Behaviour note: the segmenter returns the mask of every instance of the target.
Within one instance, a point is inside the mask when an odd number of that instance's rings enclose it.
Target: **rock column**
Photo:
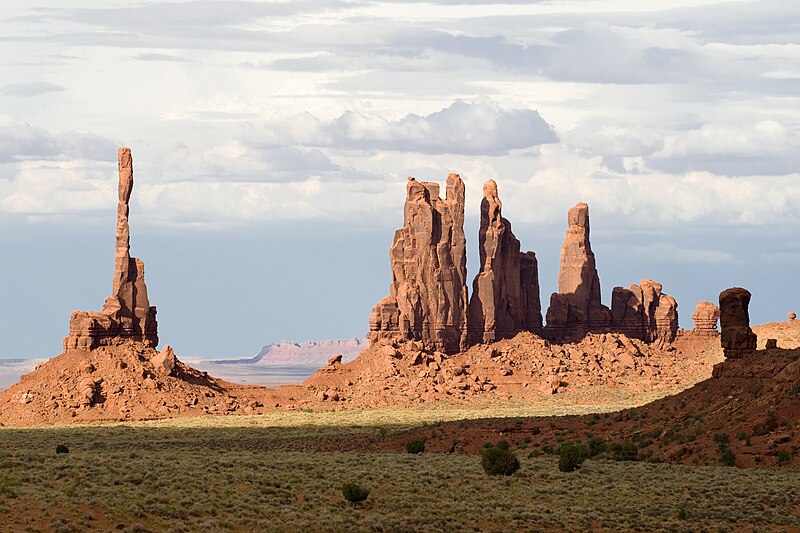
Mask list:
[[[538,266],[534,252],[520,253],[520,243],[513,234],[510,221],[502,217],[502,203],[499,198],[496,181],[489,179],[483,187],[484,197],[481,204],[481,223],[479,233],[480,271],[474,280],[468,315],[470,344],[482,342],[488,343],[504,338],[512,337],[521,331],[541,332],[542,322],[538,278]]]
[[[749,313],[748,309],[752,293],[743,288],[730,288],[720,292],[719,301],[721,336],[721,345],[726,358],[741,358],[756,350],[757,337],[750,328]]]
[[[420,340],[428,348],[450,353],[456,353],[467,346],[467,334],[466,241],[463,229],[465,188],[463,182],[457,174],[450,174],[447,179],[445,200],[439,197],[440,188],[438,183],[417,181],[409,177],[404,213],[404,226],[396,231],[390,251],[390,260],[393,277],[389,296],[380,301],[373,310],[370,319],[370,340],[391,339]]]
[[[119,175],[115,265],[112,293],[105,301],[101,312],[74,311],[70,319],[70,335],[64,339],[64,349],[93,349],[100,345],[115,344],[118,340],[128,338],[143,342],[154,347],[158,344],[156,308],[150,306],[144,276],[144,262],[130,255],[129,203],[133,188],[133,163],[130,148],[119,148],[118,153],[118,165]]]
[[[561,259],[558,280],[558,292],[551,295],[550,306],[547,313],[547,328],[549,336],[557,340],[583,334],[589,331],[607,331],[611,324],[611,314],[609,309],[601,303],[601,291],[599,278],[589,238],[590,230],[588,204],[579,203],[568,211],[568,227],[561,253]]]

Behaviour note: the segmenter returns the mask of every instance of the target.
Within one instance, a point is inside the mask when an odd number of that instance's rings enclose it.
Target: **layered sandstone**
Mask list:
[[[481,220],[479,234],[480,270],[473,282],[473,291],[468,309],[469,344],[493,342],[503,338],[509,338],[521,331],[541,332],[542,322],[538,278],[538,265],[534,252],[520,253],[520,242],[513,234],[510,222],[502,216],[502,203],[498,195],[496,181],[489,179],[483,187],[484,197],[481,204]]]
[[[698,302],[697,306],[692,316],[695,326],[692,333],[699,335],[716,336],[719,334],[717,328],[717,322],[720,316],[720,310],[717,306],[710,302]]]
[[[134,182],[132,156],[129,148],[119,148],[118,153],[118,163],[119,175],[115,270],[114,274],[112,295],[105,300],[102,311],[98,312],[74,311],[71,316],[69,336],[65,338],[63,344],[64,350],[83,349],[91,350],[103,345],[113,345],[124,339],[129,339],[142,342],[149,346],[155,347],[158,343],[156,308],[150,306],[144,276],[144,262],[130,255],[129,204]]]
[[[547,312],[547,335],[555,340],[561,340],[582,335],[589,331],[609,331],[611,324],[611,311],[601,303],[601,288],[594,255],[591,249],[590,239],[589,209],[586,203],[579,203],[568,211],[568,227],[562,248],[558,281],[558,292],[551,295],[550,306]]]
[[[726,358],[741,358],[756,350],[757,337],[750,328],[749,311],[748,311],[751,293],[745,289],[736,287],[727,289],[721,292],[719,296],[720,321],[721,333],[721,344]]]
[[[455,353],[467,346],[467,327],[466,314],[468,299],[466,283],[466,241],[463,229],[465,197],[464,184],[458,174],[450,174],[446,181],[446,198],[441,200],[439,184],[431,182],[419,182],[410,177],[407,186],[407,196],[404,207],[404,226],[396,231],[390,251],[392,278],[389,296],[380,301],[371,312],[369,339],[373,342],[383,339],[419,340],[427,347],[447,353]]]
[[[639,285],[633,284],[629,288],[615,287],[612,294],[612,305],[611,312],[612,316],[611,329],[616,332],[623,333],[630,337],[650,342],[673,342],[677,336],[678,324],[677,303],[673,297],[663,293],[661,284],[649,279],[643,279]]]

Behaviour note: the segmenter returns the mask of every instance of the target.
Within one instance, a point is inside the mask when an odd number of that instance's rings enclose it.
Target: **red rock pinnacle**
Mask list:
[[[510,222],[501,216],[502,204],[499,198],[496,181],[489,179],[483,187],[484,197],[481,204],[481,222],[479,234],[480,271],[474,280],[468,315],[470,332],[469,337],[470,344],[491,342],[512,337],[521,331],[541,332],[542,323],[538,278],[538,266],[534,252],[520,253],[520,243],[513,234]]]
[[[740,358],[756,350],[757,337],[750,328],[749,313],[748,309],[751,296],[750,292],[742,288],[730,288],[720,292],[719,299],[721,338],[721,345],[726,358]]]
[[[410,176],[407,186],[407,196],[404,207],[404,226],[396,231],[390,251],[392,278],[390,294],[376,305],[371,314],[369,337],[371,341],[396,338],[422,341],[426,347],[448,353],[455,353],[466,347],[467,328],[466,323],[467,294],[466,279],[466,240],[463,232],[465,187],[458,174],[450,174],[447,179],[445,200],[439,197],[440,185],[432,182],[419,182]]]
[[[74,311],[70,319],[70,335],[64,339],[64,351],[77,348],[92,349],[100,345],[115,344],[115,340],[127,338],[142,341],[154,347],[158,344],[156,308],[150,307],[144,277],[144,263],[140,260],[130,256],[129,202],[133,187],[133,163],[130,148],[120,148],[118,152],[119,178],[115,268],[112,295],[106,299],[101,312]]]
[[[561,259],[558,280],[558,292],[551,295],[550,306],[547,313],[547,334],[557,340],[580,335],[589,331],[608,331],[611,323],[611,314],[609,309],[601,303],[601,288],[594,257],[589,240],[590,227],[589,222],[589,206],[584,203],[578,203],[568,212],[568,227],[561,253]]]

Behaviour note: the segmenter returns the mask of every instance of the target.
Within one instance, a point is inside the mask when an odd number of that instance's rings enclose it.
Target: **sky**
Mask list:
[[[797,279],[800,262],[800,4],[793,0],[758,1],[644,0],[372,2],[355,0],[159,2],[2,0],[0,18],[0,358],[40,358],[59,354],[72,309],[99,310],[112,287],[118,146],[133,148],[135,183],[131,208],[132,254],[144,260],[151,304],[157,305],[161,344],[171,344],[179,355],[216,357],[253,355],[268,342],[364,336],[372,306],[389,292],[388,250],[394,230],[401,226],[406,177],[443,182],[449,172],[459,172],[467,186],[468,277],[477,273],[477,229],[483,181],[496,179],[505,214],[525,249],[537,253],[543,306],[554,289],[568,208],[581,200],[590,204],[593,245],[606,305],[613,288],[653,278],[678,300],[681,327],[692,328],[691,314],[697,301],[715,301],[721,289],[740,285],[752,291],[751,316],[754,323],[781,320],[800,307]]]

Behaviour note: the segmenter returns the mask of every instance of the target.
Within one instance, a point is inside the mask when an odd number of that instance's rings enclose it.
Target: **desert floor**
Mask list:
[[[346,441],[391,439],[394,433],[466,418],[585,413],[597,407],[550,403],[515,404],[502,409],[427,408],[316,413],[306,412],[173,419],[138,423],[23,429],[0,428],[0,513],[3,531],[456,531],[585,531],[800,531],[800,474],[786,469],[743,469],[722,466],[702,467],[596,459],[587,460],[579,471],[564,474],[557,469],[558,457],[521,443],[515,445],[522,468],[511,477],[490,477],[483,472],[478,455],[347,450]],[[365,502],[353,506],[342,498],[341,485],[354,480],[372,491]],[[55,454],[58,444],[68,445],[69,454]]]

